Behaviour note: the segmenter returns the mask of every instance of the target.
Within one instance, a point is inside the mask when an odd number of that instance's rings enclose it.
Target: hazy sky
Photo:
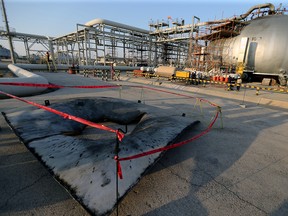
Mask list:
[[[149,21],[165,20],[169,15],[173,19],[184,19],[186,24],[191,24],[193,15],[199,17],[202,21],[206,21],[231,17],[245,13],[253,5],[265,3],[264,1],[254,0],[169,0],[4,0],[6,11],[8,18],[10,29],[18,32],[55,37],[61,36],[76,31],[76,24],[84,24],[89,21],[97,18],[101,18],[122,23],[144,29],[149,30]],[[14,42],[14,47],[16,52],[21,55],[25,55],[24,43]],[[274,0],[269,2],[274,4],[277,9],[282,1]],[[4,47],[9,48],[7,40],[0,42]],[[2,15],[0,27],[5,26]],[[283,2],[283,6],[288,7],[288,2]],[[41,46],[36,44],[35,46]]]
[[[77,23],[82,24],[96,18],[102,18],[149,30],[148,24],[151,19],[155,21],[165,19],[169,16],[173,18],[183,18],[186,24],[191,23],[193,15],[197,16],[203,21],[225,18],[244,13],[252,6],[256,4],[265,3],[264,1],[250,0],[213,0],[197,0],[133,0],[127,1],[119,0],[4,0],[10,27],[15,28],[17,32],[36,34],[50,36],[54,37],[63,35],[75,31]],[[270,1],[277,8],[281,1]],[[0,26],[5,26],[2,21]]]

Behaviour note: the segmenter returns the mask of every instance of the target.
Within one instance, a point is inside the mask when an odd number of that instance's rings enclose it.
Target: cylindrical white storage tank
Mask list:
[[[237,65],[237,62],[241,62],[241,58],[243,58],[243,62],[247,70],[254,71],[255,74],[279,75],[280,71],[288,71],[288,16],[284,15],[272,15],[255,19],[241,31],[240,35],[236,37],[224,40],[223,43],[223,53],[222,58],[224,63],[233,64]],[[247,37],[245,53],[241,54],[243,46],[243,39]]]

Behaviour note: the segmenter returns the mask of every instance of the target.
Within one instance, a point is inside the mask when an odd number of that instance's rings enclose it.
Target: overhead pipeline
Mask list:
[[[87,26],[91,26],[89,27],[99,24],[111,25],[110,26],[122,28],[127,29],[132,31],[141,32],[139,33],[149,34],[149,31],[139,28],[124,24],[112,21],[106,19],[96,18],[98,19],[94,19],[84,24]]]
[[[259,4],[251,7],[245,14],[239,15],[239,16],[226,19],[222,19],[213,21],[203,22],[195,24],[195,26],[201,26],[213,24],[217,24],[226,22],[231,21],[240,21],[244,19],[250,15],[254,10],[262,8],[270,8],[270,13],[274,13],[275,11],[275,6],[273,4],[269,3],[264,3],[266,4]]]
[[[240,20],[244,19],[251,14],[254,10],[264,8],[268,8],[268,7],[270,8],[270,12],[273,13],[275,12],[275,6],[273,4],[269,3],[264,3],[266,4],[261,4],[253,6],[244,14],[240,15],[241,16],[236,17],[236,20]]]

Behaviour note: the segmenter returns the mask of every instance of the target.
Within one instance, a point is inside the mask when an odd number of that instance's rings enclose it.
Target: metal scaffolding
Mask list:
[[[241,30],[247,24],[234,20],[227,20],[219,23],[208,23],[205,25],[199,27],[199,31],[195,38],[195,52],[193,53],[194,59],[193,63],[194,67],[201,71],[218,71],[222,70],[227,71],[231,71],[232,65],[225,65],[222,60],[228,56],[230,56],[229,47],[225,43],[225,39],[234,37],[240,34]]]
[[[153,56],[153,50],[155,50],[155,46],[153,46],[153,37],[150,36],[148,31],[140,29],[130,26],[107,20],[100,19],[96,19],[93,23],[79,24],[76,25],[77,30],[75,32],[59,37],[53,39],[53,43],[56,47],[56,58],[58,63],[86,65],[108,65],[112,63],[118,65],[143,66],[154,65],[156,61],[155,53]]]
[[[27,63],[42,63],[35,60],[35,56],[41,59],[45,59],[45,53],[49,51],[53,64],[79,65],[110,65],[112,64],[120,66],[150,66],[155,67],[159,65],[169,65],[181,68],[190,68],[201,71],[231,70],[231,68],[243,69],[245,62],[242,62],[243,65],[225,65],[224,59],[230,57],[229,44],[225,44],[225,39],[234,37],[240,34],[242,28],[246,25],[255,17],[264,16],[271,13],[284,13],[278,8],[276,12],[273,5],[268,3],[258,5],[251,8],[246,13],[239,16],[225,19],[206,22],[200,22],[200,18],[193,16],[191,24],[185,24],[184,19],[173,19],[169,16],[167,20],[150,21],[148,30],[141,29],[136,27],[104,19],[95,19],[83,24],[76,24],[76,28],[75,32],[54,38],[45,36],[22,33],[0,30],[0,39],[7,40],[11,38],[12,46],[15,41],[24,43]]]
[[[161,63],[165,65],[172,65],[178,67],[185,67],[189,66],[192,58],[190,50],[193,49],[194,35],[198,30],[194,25],[200,21],[200,19],[194,16],[192,20],[192,24],[185,25],[185,21],[182,19],[178,20],[178,18],[173,20],[170,16],[167,21],[161,20],[163,21],[152,21],[149,23],[150,31],[150,35],[155,36],[156,43],[158,48],[160,48],[158,52],[160,55],[162,61]]]
[[[49,51],[54,64],[79,65],[109,65],[113,63],[115,65],[138,66],[150,66],[155,67],[160,64],[165,65],[171,65],[180,67],[186,65],[188,55],[189,41],[193,34],[191,33],[197,30],[193,24],[188,25],[184,25],[184,20],[172,20],[173,27],[165,26],[163,23],[153,27],[152,23],[150,23],[150,31],[120,23],[103,19],[96,19],[84,24],[76,24],[76,31],[59,37],[54,38],[45,36],[14,32],[10,32],[9,34],[14,42],[20,42],[24,43],[27,63],[46,63],[40,59],[45,59],[45,53]],[[5,30],[0,31],[0,39],[7,40],[9,36]]]
[[[30,34],[25,33],[21,33],[14,31],[10,31],[9,34],[5,31],[4,30],[0,30],[0,40],[8,40],[9,37],[11,37],[12,43],[23,43],[26,55],[25,57],[21,59],[22,62],[31,63],[41,63],[41,59],[42,61],[45,56],[45,54],[48,50],[49,52],[52,48],[52,38],[46,36]],[[19,62],[19,59],[15,61]]]

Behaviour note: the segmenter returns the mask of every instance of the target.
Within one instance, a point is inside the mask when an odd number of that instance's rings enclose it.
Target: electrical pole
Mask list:
[[[11,38],[8,22],[6,12],[4,4],[4,0],[1,0],[2,9],[4,20],[6,26],[6,30],[8,38],[10,48],[10,52],[12,63],[14,64],[16,63],[15,59],[13,46],[12,41],[12,36]]]

